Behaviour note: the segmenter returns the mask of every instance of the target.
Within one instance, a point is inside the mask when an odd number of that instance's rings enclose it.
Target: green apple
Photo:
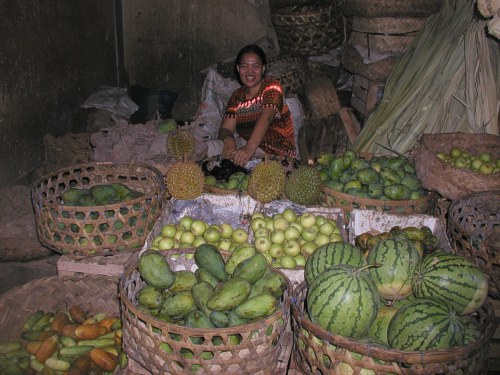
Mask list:
[[[265,216],[263,212],[254,212],[251,216],[251,220],[253,220],[257,218],[265,218]]]
[[[289,227],[285,229],[284,234],[285,234],[285,238],[290,240],[292,239],[296,239],[300,238],[301,234],[300,230],[297,227],[293,226],[289,226]]]
[[[174,236],[174,240],[175,239],[180,241],[180,237],[181,237],[184,231],[179,227],[176,232]]]
[[[326,221],[326,222],[319,226],[319,233],[324,234],[329,236],[334,233],[335,233],[335,227],[331,221]]]
[[[189,215],[182,217],[179,221],[179,226],[182,230],[187,231],[189,231],[191,227],[191,225],[194,219],[190,216]]]
[[[479,170],[481,173],[486,174],[493,174],[494,168],[493,164],[489,162],[486,162],[482,164]]]
[[[292,209],[290,208],[286,208],[281,214],[283,218],[287,220],[289,224],[290,223],[294,222],[297,220],[297,216],[296,212]]]
[[[289,224],[291,225],[289,226],[292,226],[298,229],[300,233],[301,232],[303,232],[301,231],[305,228],[298,222],[293,222]]]
[[[180,239],[181,244],[187,244],[191,246],[194,241],[196,236],[190,231],[184,231],[181,235],[179,241]]]
[[[300,224],[305,228],[309,228],[316,224],[316,218],[314,214],[310,212],[304,212],[300,217]]]
[[[323,225],[327,220],[325,216],[321,215],[316,215],[316,225],[318,225],[318,227],[322,227],[320,226]]]
[[[261,253],[267,253],[271,247],[272,243],[270,239],[270,238],[263,236],[255,239],[254,244],[256,250]]]
[[[273,261],[273,257],[268,253],[263,253],[263,254],[267,261],[268,265],[271,265]]]
[[[273,218],[273,228],[275,229],[279,229],[284,231],[289,226],[289,222],[284,218],[280,215],[278,217],[278,215]]]
[[[274,230],[274,220],[272,218],[268,218],[270,219],[266,220],[266,228],[270,231]]]
[[[474,170],[479,170],[483,163],[483,161],[482,160],[478,158],[474,158],[471,163],[471,168]]]
[[[221,238],[217,246],[218,248],[222,250],[229,251],[230,248],[233,240],[225,238]]]
[[[151,246],[153,246],[157,247],[159,242],[163,239],[163,236],[156,236],[153,240],[151,244]]]
[[[226,239],[231,239],[231,238],[233,231],[233,227],[228,223],[224,223],[220,224],[220,230],[221,238]]]
[[[203,236],[208,243],[214,244],[219,242],[221,236],[219,230],[211,226],[208,228],[207,228],[203,235]]]
[[[325,234],[319,233],[318,233],[314,241],[318,246],[318,247],[329,243],[331,242],[330,240],[330,236]]]
[[[309,227],[305,227],[301,233],[301,237],[306,241],[310,241],[314,242],[315,239],[318,234],[318,232],[315,228]]]
[[[202,236],[197,236],[199,237],[196,237],[192,244],[193,247],[197,247],[201,245],[202,244],[207,243],[206,239]]]
[[[284,230],[278,229],[274,229],[270,234],[270,241],[271,239],[272,243],[283,244],[285,240],[285,234]]]
[[[273,243],[268,251],[269,254],[274,258],[280,258],[284,253],[283,247],[281,244],[277,244]]]
[[[318,246],[313,242],[309,241],[304,243],[301,245],[301,254],[306,258],[307,258],[316,250]]]
[[[216,177],[212,175],[207,175],[204,180],[204,184],[208,186],[215,186],[217,183]]]
[[[192,234],[196,237],[198,236],[202,236],[206,229],[207,229],[207,225],[203,220],[195,219],[197,220],[193,220],[190,226],[190,230]]]
[[[177,230],[175,225],[173,224],[166,224],[168,225],[164,225],[161,230],[161,236],[164,237],[168,237],[172,238],[174,237]]]
[[[285,240],[283,247],[284,254],[293,257],[301,253],[301,247],[299,244],[297,240]]]
[[[168,250],[174,248],[175,244],[174,239],[170,237],[164,237],[163,239],[159,241],[158,246],[159,249],[162,250]]]
[[[335,233],[330,236],[330,242],[342,242],[343,240],[340,234],[336,233]]]
[[[295,256],[296,265],[299,266],[304,267],[306,262],[306,258],[301,254]]]
[[[280,258],[280,266],[283,268],[289,269],[293,269],[296,268],[297,264],[296,260],[295,260],[294,256],[285,255]]]
[[[234,230],[233,231],[232,236],[232,240],[237,243],[243,243],[247,242],[249,236],[247,231],[242,228],[238,228]]]
[[[253,232],[254,232],[259,228],[264,227],[265,229],[266,225],[266,220],[262,217],[257,217],[251,221],[250,226]]]
[[[490,162],[491,160],[491,154],[487,152],[482,152],[479,156],[480,160],[484,162]]]
[[[269,237],[270,233],[270,231],[265,227],[260,227],[262,228],[258,228],[254,233],[254,238],[263,237]]]

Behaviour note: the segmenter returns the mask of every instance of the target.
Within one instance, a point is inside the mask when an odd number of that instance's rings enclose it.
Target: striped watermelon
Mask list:
[[[425,297],[429,296],[447,302],[460,313],[465,315],[475,311],[484,303],[488,293],[488,281],[486,275],[471,261],[467,258],[455,254],[451,254],[440,251],[425,256],[415,270],[413,284],[413,292],[418,297]]]
[[[340,242],[336,242],[323,245],[319,247],[307,258],[304,271],[304,278],[309,286],[317,276],[325,270],[335,265],[346,264],[358,267],[366,265],[366,261],[360,248],[357,247],[348,243]]]
[[[379,298],[376,287],[370,278],[366,268],[359,268],[349,265],[336,265],[320,274],[311,284],[307,294],[306,305],[312,322],[333,333],[353,338],[364,336],[375,318],[379,305]]]
[[[381,267],[374,267],[369,270],[371,276],[377,286],[380,296],[389,300],[398,300],[404,298],[412,293],[412,277],[415,269],[420,259],[419,253],[410,241],[402,238],[388,238],[378,242],[372,249],[367,257],[368,264],[379,264]]]
[[[448,348],[463,345],[465,338],[465,324],[463,316],[459,314],[448,304],[441,301],[430,298],[418,298],[402,308],[395,314],[390,323],[388,329],[388,339],[389,345],[393,348],[408,351],[422,351],[426,350]]]
[[[375,319],[366,334],[367,337],[380,341],[386,344],[388,344],[387,332],[389,324],[393,317],[399,309],[395,307],[389,306],[380,306]]]

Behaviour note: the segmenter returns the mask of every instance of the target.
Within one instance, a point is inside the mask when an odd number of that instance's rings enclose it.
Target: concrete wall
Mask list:
[[[44,159],[43,136],[47,133],[58,136],[71,131],[76,132],[79,125],[75,122],[81,103],[101,85],[116,86],[117,79],[115,37],[115,0],[0,0],[0,185],[13,185],[40,166]]]
[[[123,16],[125,64],[130,84],[137,84],[152,88],[173,90],[179,95],[173,110],[173,117],[179,120],[187,120],[193,116],[200,101],[201,89],[205,76],[199,72],[208,66],[235,56],[240,48],[261,38],[269,38],[275,44],[275,36],[270,17],[269,2],[264,0],[123,0]]]

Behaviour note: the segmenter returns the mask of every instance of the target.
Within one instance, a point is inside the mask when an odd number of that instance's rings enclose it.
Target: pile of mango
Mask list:
[[[387,231],[375,234],[368,232],[363,233],[355,237],[355,245],[363,250],[365,258],[367,257],[371,249],[380,241],[389,238],[401,238],[411,241],[420,255],[422,257],[431,253],[438,249],[438,238],[434,235],[429,227],[425,226],[420,227],[410,226],[406,227],[394,226]]]
[[[24,374],[86,374],[91,372],[112,373],[118,367],[123,368],[127,367],[127,356],[122,350],[122,338],[121,319],[117,316],[108,316],[102,312],[90,317],[79,305],[72,305],[68,311],[59,310],[54,312],[39,310],[31,314],[23,324],[20,340],[0,344],[0,373],[9,375]],[[26,340],[28,344],[24,345],[22,340]]]
[[[280,307],[280,300],[286,288],[286,278],[268,266],[267,258],[252,247],[244,245],[233,250],[226,262],[218,250],[213,244],[201,244],[194,251],[193,259],[198,267],[194,273],[188,270],[172,271],[165,257],[156,250],[145,251],[139,258],[138,269],[141,277],[146,283],[136,294],[138,309],[168,323],[195,328],[225,328],[249,323],[263,319],[275,313]],[[235,335],[231,338],[232,344],[238,344],[241,337]],[[213,345],[220,345],[215,341]]]
[[[317,166],[320,172],[323,186],[336,191],[363,198],[383,200],[412,200],[424,197],[426,193],[422,188],[420,180],[416,176],[414,167],[405,157],[401,156],[392,157],[380,156],[368,159],[357,156],[355,152],[349,150],[340,156],[329,153],[322,153],[316,158]]]
[[[100,206],[119,203],[129,201],[141,197],[142,193],[132,189],[121,183],[112,183],[108,184],[100,184],[92,186],[87,189],[81,188],[71,188],[64,192],[61,197],[64,205],[69,206],[84,206],[88,207],[93,206]]]

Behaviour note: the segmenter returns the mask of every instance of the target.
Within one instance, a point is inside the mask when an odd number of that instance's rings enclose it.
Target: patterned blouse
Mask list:
[[[279,81],[273,78],[265,77],[257,95],[248,101],[245,96],[245,91],[243,86],[235,90],[229,100],[225,111],[224,118],[236,118],[236,132],[243,138],[248,141],[260,114],[262,108],[267,107],[273,108],[278,112],[273,120],[270,124],[268,130],[259,147],[269,154],[285,156],[295,157],[295,151],[294,130],[291,113],[285,100],[283,89]]]

